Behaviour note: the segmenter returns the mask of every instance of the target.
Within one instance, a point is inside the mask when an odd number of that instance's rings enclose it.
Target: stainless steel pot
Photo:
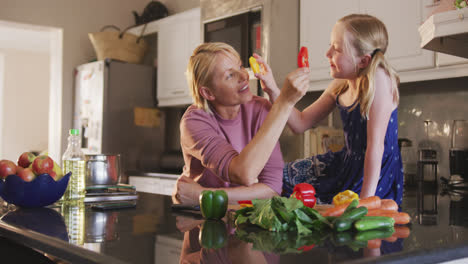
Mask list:
[[[93,155],[86,155],[86,186],[102,186],[115,185],[120,182],[121,172],[120,154],[113,155],[105,154],[97,154]]]

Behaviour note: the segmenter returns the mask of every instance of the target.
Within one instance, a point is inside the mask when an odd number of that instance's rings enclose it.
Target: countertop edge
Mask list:
[[[10,225],[0,220],[0,234],[6,238],[29,247],[39,250],[72,263],[104,263],[129,264],[116,258],[97,253],[75,245],[70,244],[57,238],[50,237],[28,229],[21,229]]]

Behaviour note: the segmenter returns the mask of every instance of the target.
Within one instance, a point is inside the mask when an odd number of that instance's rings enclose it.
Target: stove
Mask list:
[[[86,195],[84,199],[84,203],[104,202],[119,201],[137,201],[138,197],[135,186],[130,185],[126,184],[117,184],[119,185],[99,186],[92,186],[86,187]]]

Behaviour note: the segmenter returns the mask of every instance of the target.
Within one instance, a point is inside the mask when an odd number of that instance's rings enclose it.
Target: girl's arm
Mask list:
[[[360,198],[363,198],[375,195],[375,194],[381,171],[381,165],[384,148],[384,144],[385,136],[390,116],[397,104],[393,102],[392,89],[392,84],[390,79],[383,69],[379,68],[376,72],[375,79],[375,92],[374,99],[371,106],[367,123],[367,146],[364,164],[364,178]]]

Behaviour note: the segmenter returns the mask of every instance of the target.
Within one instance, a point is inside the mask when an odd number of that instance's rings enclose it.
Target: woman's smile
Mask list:
[[[248,83],[244,85],[239,91],[239,93],[243,93],[247,91],[249,91],[249,84]]]

